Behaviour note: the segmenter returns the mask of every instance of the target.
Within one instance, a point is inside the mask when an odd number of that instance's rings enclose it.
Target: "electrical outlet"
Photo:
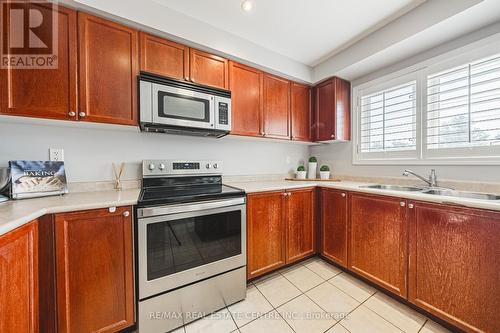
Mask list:
[[[61,148],[49,148],[49,157],[50,161],[64,161],[64,150]]]

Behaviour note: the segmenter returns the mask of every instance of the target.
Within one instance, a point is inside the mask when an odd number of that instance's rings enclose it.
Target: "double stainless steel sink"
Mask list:
[[[458,191],[450,189],[442,188],[421,187],[405,186],[377,184],[373,185],[363,185],[358,187],[365,188],[385,190],[399,191],[406,192],[419,192],[425,194],[453,197],[461,198],[476,199],[491,201],[500,200],[500,195],[485,193],[474,192]]]

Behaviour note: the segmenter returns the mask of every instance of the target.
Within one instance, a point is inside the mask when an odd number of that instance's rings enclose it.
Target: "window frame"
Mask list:
[[[353,115],[352,120],[353,137],[352,152],[352,164],[357,165],[492,165],[500,165],[500,145],[491,146],[460,148],[427,149],[427,76],[437,72],[476,61],[500,53],[500,34],[496,34],[487,38],[417,64],[399,71],[378,78],[354,87],[352,94]],[[375,92],[384,90],[412,80],[417,82],[416,95],[416,151],[406,151],[362,153],[360,149],[361,136],[361,97]]]

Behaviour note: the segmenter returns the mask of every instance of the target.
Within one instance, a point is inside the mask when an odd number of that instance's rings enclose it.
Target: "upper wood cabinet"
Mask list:
[[[189,47],[161,38],[146,33],[140,32],[140,70],[143,71],[182,80],[189,80]]]
[[[313,254],[315,251],[315,204],[315,188],[291,190],[286,192],[286,242],[286,263],[288,264],[299,260]]]
[[[344,267],[347,267],[348,232],[348,203],[347,194],[345,191],[323,188],[320,191],[320,206],[321,254],[325,257]]]
[[[137,125],[137,86],[138,62],[138,32],[128,27],[97,17],[79,11],[78,15],[79,27],[79,74],[80,106],[78,115],[80,120],[96,122],[111,123],[129,125]]]
[[[350,82],[335,77],[322,83],[315,87],[315,141],[322,141],[339,140],[346,141],[350,140]]]
[[[499,283],[500,279],[500,213],[474,209],[453,207],[437,204],[415,202],[410,210],[411,225],[409,234],[410,246],[409,275],[409,300],[418,306],[468,332],[500,332],[500,320],[497,314],[500,307]]]
[[[286,193],[281,191],[252,194],[247,195],[247,278],[251,279],[280,267],[284,265],[286,260],[285,255],[285,217],[283,213],[285,202],[284,202]]]
[[[223,89],[229,89],[229,75],[228,60],[224,58],[198,50],[190,48],[190,79],[191,81],[199,84],[211,86]]]
[[[263,73],[256,69],[231,61],[229,63],[231,97],[232,101],[232,127],[231,134],[250,136],[262,136],[262,118],[263,96]]]
[[[406,201],[398,198],[350,193],[350,235],[348,243],[349,249],[348,268],[394,293],[402,297],[407,298],[406,278],[407,270],[407,233],[408,229]]]
[[[263,112],[264,128],[264,136],[274,138],[281,138],[290,139],[290,81],[265,73],[264,74],[263,80],[264,102]]]
[[[58,331],[62,333],[89,332],[115,332],[133,325],[134,321],[133,263],[132,246],[132,207],[119,207],[113,212],[107,209],[103,209],[57,214],[55,216],[56,278],[57,283]]]
[[[291,140],[310,141],[311,139],[311,87],[297,83],[292,82],[291,85]]]
[[[4,235],[0,236],[0,332],[33,333],[38,333],[38,260],[38,241],[37,222],[36,220],[11,231]]]
[[[76,11],[60,6],[55,6],[57,14],[57,28],[58,34],[57,55],[57,69],[0,69],[0,114],[59,119],[76,119],[77,109],[77,42]],[[44,12],[52,11],[52,4],[26,3],[25,6]],[[43,25],[37,29],[37,34],[46,35],[50,32],[42,30],[46,27]],[[3,40],[7,40],[9,30],[3,30]]]

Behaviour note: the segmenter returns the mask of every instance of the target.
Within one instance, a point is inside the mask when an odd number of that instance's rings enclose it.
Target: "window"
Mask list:
[[[498,43],[477,49],[471,48],[470,52],[449,56],[441,56],[438,63],[435,59],[415,66],[413,72],[397,76],[393,75],[389,80],[382,78],[355,88],[353,94],[356,107],[353,118],[354,125],[354,152],[353,163],[358,164],[407,164],[410,159],[412,164],[452,164],[487,163],[500,164],[500,44]]]
[[[416,150],[416,80],[402,85],[361,97],[361,132],[360,149],[362,153],[376,152],[395,151]]]

